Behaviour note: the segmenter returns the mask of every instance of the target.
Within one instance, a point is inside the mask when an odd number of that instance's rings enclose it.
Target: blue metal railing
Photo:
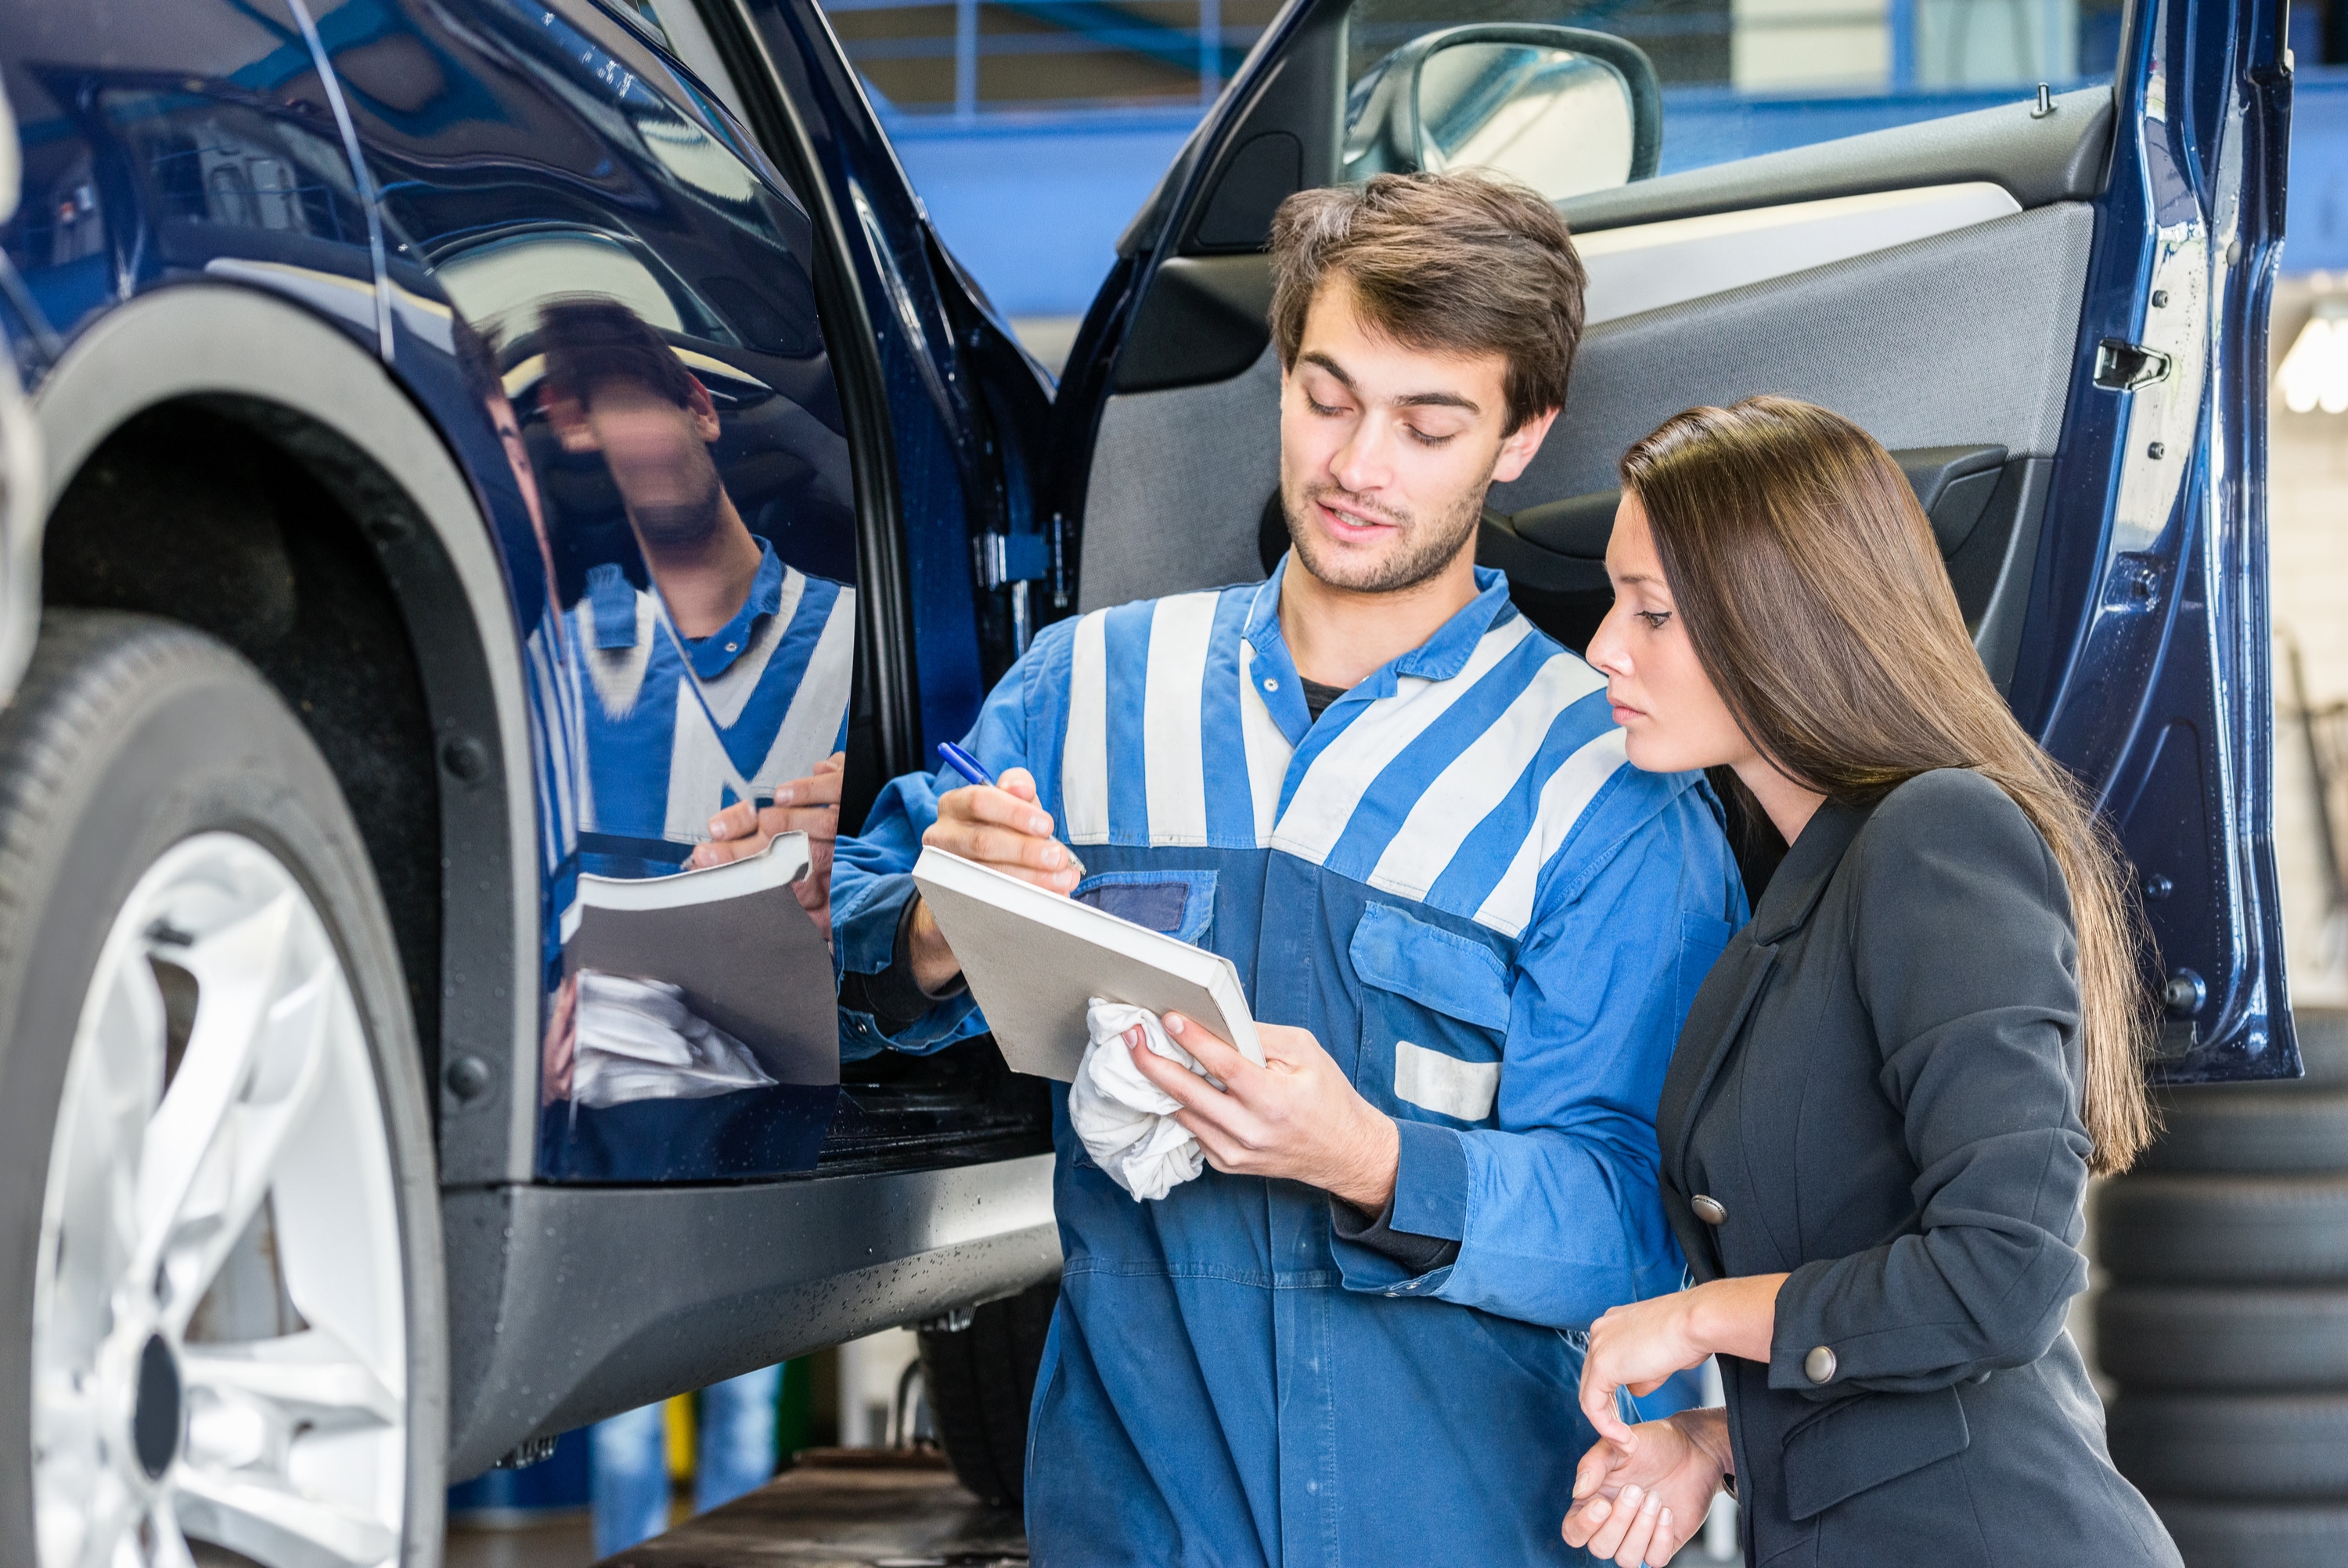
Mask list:
[[[973,122],[982,112],[980,66],[983,59],[1026,56],[1127,54],[1195,77],[1195,92],[1182,93],[1202,108],[1211,103],[1262,29],[1260,26],[1225,26],[1220,0],[1195,0],[1195,25],[1181,26],[1103,0],[952,0],[953,32],[912,32],[891,36],[861,36],[852,27],[842,29],[845,52],[860,69],[902,61],[951,59],[953,66],[952,115],[963,124]],[[835,17],[899,12],[935,12],[944,8],[934,0],[920,5],[902,0],[829,0],[825,9]],[[1046,24],[1056,32],[991,32],[982,26],[986,11]],[[1079,79],[1074,90],[1047,100],[1056,104],[1098,104],[1103,95],[1086,91]],[[985,112],[1038,107],[988,100]],[[1159,101],[1179,101],[1167,93]]]

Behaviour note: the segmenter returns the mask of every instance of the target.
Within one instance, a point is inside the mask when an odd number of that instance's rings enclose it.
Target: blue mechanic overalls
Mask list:
[[[1628,765],[1597,674],[1517,614],[1498,572],[1478,572],[1478,596],[1419,648],[1385,666],[1312,721],[1276,616],[1282,572],[1263,583],[1133,604],[1052,625],[989,697],[968,745],[994,774],[1024,765],[1090,873],[1078,894],[1231,958],[1259,1020],[1309,1028],[1402,1132],[1394,1226],[1462,1243],[1456,1263],[1414,1278],[1384,1255],[1333,1235],[1327,1194],[1298,1184],[1208,1173],[1149,1204],[1131,1200],[1086,1158],[1057,1095],[1056,1205],[1066,1260],[1063,1294],[1036,1388],[1026,1485],[1031,1550],[1043,1568],[1131,1564],[1496,1564],[1573,1560],[1558,1535],[1575,1462],[1594,1436],[1578,1413],[1579,1332],[1610,1306],[1677,1288],[1683,1266],[1657,1200],[1653,1114],[1666,1062],[1693,992],[1746,909],[1713,798],[1694,775],[1645,774]],[[886,968],[922,834],[948,780],[910,775],[888,786],[860,838],[841,840],[834,886],[835,945],[844,969]],[[844,1015],[845,1048],[928,1050],[984,1028],[965,994],[884,1041],[869,1014]]]

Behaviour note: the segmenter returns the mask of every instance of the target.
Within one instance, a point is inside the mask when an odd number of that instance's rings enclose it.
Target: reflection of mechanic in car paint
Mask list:
[[[616,562],[592,568],[582,600],[569,613],[578,658],[587,676],[581,703],[586,766],[580,781],[579,824],[584,833],[699,842],[716,811],[808,773],[842,744],[852,668],[854,590],[783,565],[768,542],[750,533],[722,482],[711,448],[721,430],[710,395],[654,331],[618,301],[582,298],[551,302],[541,310],[542,407],[567,454],[601,453],[623,505],[653,586],[639,591]]]

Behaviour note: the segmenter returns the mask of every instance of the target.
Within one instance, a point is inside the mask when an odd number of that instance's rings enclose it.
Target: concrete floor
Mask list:
[[[525,1526],[497,1529],[453,1526],[445,1543],[442,1568],[586,1568],[593,1557],[591,1522],[584,1510]]]
[[[664,1534],[605,1561],[600,1568],[1025,1568],[1029,1555],[1019,1513],[984,1509],[956,1483],[942,1456],[875,1449],[812,1450],[770,1485],[722,1508],[681,1522]],[[592,1538],[582,1513],[520,1529],[451,1531],[443,1568],[589,1568]],[[1693,1542],[1673,1562],[1699,1567],[1723,1559],[1706,1557],[1700,1542]]]
[[[942,1458],[933,1454],[870,1450],[834,1450],[811,1452],[770,1485],[609,1560],[604,1568],[1025,1568],[1029,1557],[1018,1512],[985,1509],[959,1486]]]
[[[718,1510],[681,1521],[667,1532],[606,1561],[603,1568],[1024,1568],[1028,1555],[1019,1514],[983,1509],[955,1481],[942,1456],[872,1449],[813,1450],[768,1486]],[[512,1529],[453,1528],[448,1539],[443,1568],[587,1568],[592,1559],[592,1531],[582,1512]]]

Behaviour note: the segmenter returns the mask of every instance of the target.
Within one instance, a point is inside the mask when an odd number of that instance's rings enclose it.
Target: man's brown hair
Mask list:
[[[550,300],[540,312],[540,343],[545,357],[544,384],[548,394],[575,401],[583,408],[592,405],[598,389],[611,381],[633,382],[680,407],[690,408],[696,384],[659,333],[625,303],[603,296],[578,295]]]
[[[1273,220],[1271,254],[1275,283],[1270,323],[1283,368],[1293,369],[1312,300],[1332,274],[1347,279],[1366,324],[1409,348],[1451,354],[1498,353],[1506,357],[1507,431],[1562,403],[1583,323],[1586,277],[1564,223],[1551,206],[1528,187],[1479,171],[1376,175],[1365,184],[1301,191],[1283,201]]]

